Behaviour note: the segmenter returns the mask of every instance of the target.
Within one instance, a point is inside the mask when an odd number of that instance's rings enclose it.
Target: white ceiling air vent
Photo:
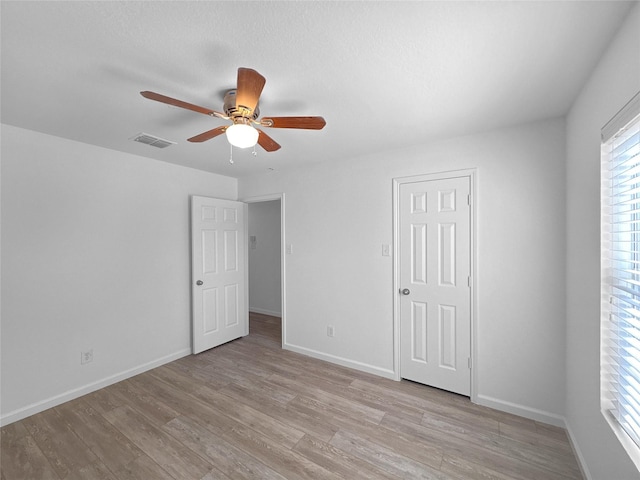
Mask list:
[[[145,133],[140,133],[131,138],[131,140],[142,143],[147,144],[159,148],[165,148],[178,143],[170,141]]]

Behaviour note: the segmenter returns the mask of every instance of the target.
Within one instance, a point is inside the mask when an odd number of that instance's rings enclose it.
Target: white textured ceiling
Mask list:
[[[120,151],[235,177],[312,162],[341,161],[360,155],[425,143],[434,138],[466,134],[565,114],[634,2],[588,1],[307,2],[181,1],[0,2],[1,27],[1,122]],[[234,149],[234,166],[229,164],[229,145],[223,136],[196,145],[185,139],[226,123],[222,120],[144,99],[138,92],[148,90],[221,111],[223,92],[235,86],[237,67],[254,68],[267,78],[259,109],[265,116],[323,115],[328,123],[323,131],[264,129],[283,147],[275,153]],[[179,143],[161,150],[128,140],[141,131]]]

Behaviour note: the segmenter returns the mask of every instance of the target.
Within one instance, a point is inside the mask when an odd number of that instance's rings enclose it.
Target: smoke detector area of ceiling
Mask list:
[[[156,136],[142,132],[129,139],[131,140],[158,148],[165,148],[178,143],[174,142],[160,138]]]

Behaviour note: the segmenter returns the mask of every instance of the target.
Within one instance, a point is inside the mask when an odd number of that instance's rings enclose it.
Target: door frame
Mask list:
[[[265,195],[242,198],[238,200],[247,204],[280,200],[280,216],[281,230],[280,235],[281,267],[281,346],[286,345],[286,267],[285,216],[285,193],[274,193]],[[247,226],[246,235],[246,241],[248,246],[249,229]],[[247,269],[248,267],[248,248],[247,250]],[[249,220],[247,214],[247,225]],[[248,275],[247,280],[248,283]],[[248,302],[248,294],[247,299]]]
[[[470,347],[471,363],[471,400],[477,404],[478,364],[478,343],[477,339],[478,327],[478,312],[477,293],[478,289],[477,242],[477,226],[478,196],[477,181],[478,173],[476,168],[439,172],[396,178],[393,179],[393,204],[392,208],[393,218],[393,319],[394,345],[394,380],[401,381],[400,363],[401,359],[400,320],[400,299],[399,295],[400,283],[400,260],[399,256],[400,234],[400,188],[403,184],[463,177],[469,178],[470,184],[470,276],[471,280],[470,291],[470,301],[471,343]]]

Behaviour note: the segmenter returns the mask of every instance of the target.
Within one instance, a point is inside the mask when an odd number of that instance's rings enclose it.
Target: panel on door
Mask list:
[[[198,353],[248,334],[248,313],[245,238],[246,204],[239,202],[194,196],[191,203],[192,239],[192,323],[193,353]]]
[[[428,180],[401,184],[399,188],[399,227],[400,331],[400,376],[404,378],[465,395],[470,395],[471,295],[469,284],[471,254],[470,229],[471,220],[469,203],[470,185],[469,176],[434,180]]]

